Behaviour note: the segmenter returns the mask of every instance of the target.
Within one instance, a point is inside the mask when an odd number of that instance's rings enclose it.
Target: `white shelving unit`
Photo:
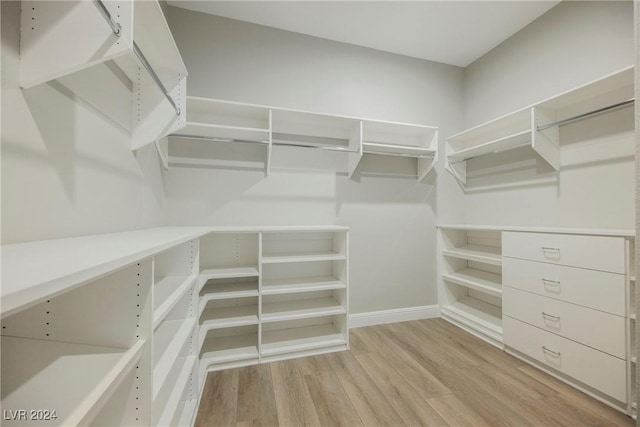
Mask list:
[[[267,227],[248,230],[212,232],[201,239],[201,264],[208,266],[201,272],[200,309],[200,369],[203,376],[209,371],[325,352],[348,349],[348,293],[348,246],[347,229],[342,227]]]
[[[185,126],[186,86],[187,72],[158,2],[125,0],[119,1],[92,2],[79,0],[59,2],[29,1],[22,2],[20,59],[20,86],[27,88],[56,79],[71,75],[76,72],[111,60],[115,62],[132,83],[132,149],[136,150]],[[101,8],[105,11],[109,18],[104,18]]]
[[[497,346],[502,346],[502,312],[501,308],[502,286],[501,267],[502,262],[501,249],[501,232],[493,230],[480,229],[448,228],[446,226],[439,229],[440,265],[440,300],[442,317]]]
[[[237,166],[254,167],[258,164],[264,166],[265,174],[269,174],[274,147],[299,148],[308,148],[326,151],[342,152],[347,154],[347,169],[349,177],[354,174],[363,156],[375,155],[393,157],[408,157],[416,160],[416,175],[419,181],[424,179],[437,161],[437,144],[438,132],[436,127],[412,124],[373,120],[225,101],[221,100],[188,97],[187,105],[189,120],[185,129],[170,136],[171,152],[168,163],[176,166],[195,165],[222,166],[233,163]]]
[[[560,169],[560,151],[559,126],[596,114],[630,104],[633,98],[633,66],[584,85],[451,136],[446,139],[446,153],[447,163],[446,168],[462,185],[467,183],[466,162],[474,158],[520,147],[528,146],[556,170]]]

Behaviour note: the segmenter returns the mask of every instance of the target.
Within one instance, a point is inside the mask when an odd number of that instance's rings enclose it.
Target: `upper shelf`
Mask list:
[[[113,60],[132,82],[132,149],[138,149],[185,126],[186,88],[186,69],[158,2],[154,1],[123,0],[117,1],[36,1],[26,0],[22,2],[20,60],[20,86],[27,88],[63,77],[98,64]]]
[[[246,143],[266,147],[259,153],[268,175],[273,146],[309,148],[347,153],[348,175],[352,176],[364,155],[375,155],[409,157],[417,160],[417,179],[422,180],[432,168],[437,159],[437,127],[373,120],[257,105],[194,97],[188,97],[187,105],[189,121],[185,130],[171,135],[171,140],[197,139],[201,141]],[[192,164],[194,160],[186,161],[184,157],[170,157],[170,164]],[[211,158],[202,163],[212,164]]]
[[[558,127],[579,120],[629,105],[633,103],[634,89],[634,71],[632,66],[558,95],[446,138],[447,168],[461,183],[466,183],[466,161],[478,157],[525,146],[530,147],[555,169],[560,170],[560,144]]]

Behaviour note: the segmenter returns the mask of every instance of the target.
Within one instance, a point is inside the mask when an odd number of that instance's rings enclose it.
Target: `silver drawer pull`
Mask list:
[[[554,252],[558,254],[559,256],[560,252],[560,248],[552,247],[541,247],[542,251],[546,253],[547,252]]]
[[[543,312],[542,311],[542,316],[544,317],[553,319],[559,321],[560,319],[560,317],[558,316],[551,315],[547,313]]]
[[[545,346],[543,344],[542,348],[545,352],[549,353],[556,357],[560,357],[562,353],[551,350]]]
[[[544,285],[547,285],[560,286],[560,281],[552,280],[543,278],[541,279]]]

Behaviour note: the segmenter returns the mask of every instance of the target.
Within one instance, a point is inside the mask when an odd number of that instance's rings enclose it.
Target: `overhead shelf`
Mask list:
[[[154,1],[85,1],[79,0],[59,2],[35,1],[22,1],[20,61],[20,86],[27,88],[72,74],[78,71],[113,60],[132,82],[132,149],[137,150],[185,126],[186,94],[186,69],[158,2]]]
[[[451,136],[446,139],[447,170],[455,176],[462,184],[466,184],[466,161],[479,157],[526,146],[530,147],[543,159],[556,170],[560,169],[560,154],[559,127],[571,123],[606,112],[633,105],[634,87],[633,66],[622,70],[558,95]]]
[[[47,423],[54,425],[89,425],[128,374],[132,371],[141,356],[145,341],[140,339],[129,349],[121,349],[61,342],[3,336],[1,340],[2,348],[2,364],[8,368],[2,370],[2,407],[9,409],[48,409],[56,411],[57,419]],[[25,421],[18,420],[14,422],[5,419],[2,425],[26,425]],[[47,425],[46,421],[32,420],[34,425]]]
[[[437,127],[373,120],[257,105],[194,97],[188,97],[187,105],[190,121],[182,132],[171,134],[170,144],[180,144],[179,140],[192,139],[212,142],[254,144],[266,147],[261,159],[265,166],[266,174],[269,174],[273,147],[296,147],[338,152],[347,154],[347,175],[352,176],[364,155],[374,155],[415,158],[417,162],[417,179],[422,180],[433,167],[437,159]],[[220,166],[224,163],[205,157],[194,149],[191,157],[181,149],[180,154],[171,156],[169,164]],[[243,166],[243,158],[234,160]]]

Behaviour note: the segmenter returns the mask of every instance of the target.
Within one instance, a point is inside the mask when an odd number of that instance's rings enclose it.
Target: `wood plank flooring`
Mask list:
[[[195,424],[197,427],[214,426],[452,426],[488,427],[505,426],[634,426],[632,419],[440,319],[424,320],[352,329],[350,351],[210,373],[207,378]]]

